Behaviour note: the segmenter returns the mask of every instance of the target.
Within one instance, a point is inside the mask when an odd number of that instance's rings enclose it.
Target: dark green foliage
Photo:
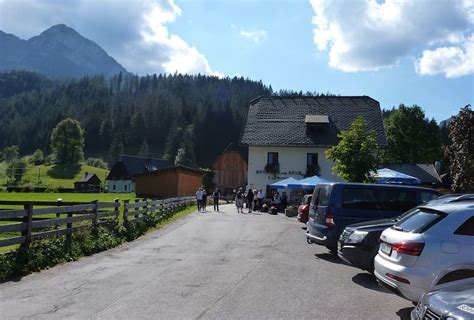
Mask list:
[[[99,158],[91,158],[91,157],[86,160],[86,164],[90,166],[98,168],[107,169],[107,163],[101,159]]]
[[[148,144],[146,138],[143,141],[141,146],[137,155],[140,157],[152,157],[152,153],[151,152]]]
[[[11,145],[13,146],[5,147],[2,154],[4,162],[10,163],[17,160],[19,157],[19,147],[16,145]]]
[[[387,138],[387,146],[383,153],[382,160],[386,163],[433,163],[437,160],[441,160],[442,152],[439,128],[435,120],[430,120],[426,118],[423,110],[418,106],[408,107],[402,104],[398,109],[392,109],[387,117],[384,121],[384,126]]]
[[[193,126],[192,138],[195,150],[186,150],[187,154],[200,166],[209,166],[230,142],[237,143],[246,118],[249,102],[258,96],[272,94],[271,90],[262,83],[242,78],[221,78],[198,75],[154,75],[141,77],[126,75],[118,75],[110,79],[102,77],[85,77],[81,79],[67,82],[54,82],[30,73],[17,74],[13,76],[9,73],[0,73],[0,82],[7,88],[17,87],[26,89],[4,89],[10,93],[0,97],[0,148],[11,145],[19,145],[21,154],[31,154],[35,149],[49,150],[48,140],[55,125],[63,119],[70,117],[79,120],[85,132],[84,136],[85,144],[84,153],[88,156],[100,157],[109,159],[109,150],[115,150],[112,159],[123,144],[124,153],[137,154],[140,146],[145,138],[151,152],[157,157],[166,156],[174,161],[179,148],[190,143],[186,133],[188,126]],[[30,85],[20,85],[31,77],[37,77],[39,82],[32,90]]]
[[[61,165],[66,166],[74,165],[78,163],[83,159],[84,137],[84,132],[79,121],[68,118],[61,121],[53,130],[51,136],[51,147],[56,159]]]
[[[202,183],[205,189],[209,191],[213,190],[215,186],[215,185],[213,181],[214,180],[215,172],[212,170],[207,170],[207,172],[203,175],[202,179]]]
[[[109,151],[108,163],[109,167],[112,167],[114,163],[121,160],[121,156],[124,152],[124,145],[122,136],[120,132],[118,132],[114,137],[111,145]]]
[[[43,164],[44,160],[44,156],[43,152],[39,149],[37,149],[30,158],[29,160],[31,164],[34,164],[35,166]]]
[[[328,159],[335,161],[335,165],[332,170],[344,179],[351,182],[365,182],[370,181],[370,172],[376,169],[377,163],[377,153],[378,147],[376,141],[376,133],[373,131],[367,131],[365,118],[359,117],[351,123],[351,130],[343,131],[337,136],[340,140],[338,144],[326,151],[326,155]]]
[[[21,159],[15,159],[17,160],[10,161],[8,164],[6,171],[9,182],[14,183],[18,183],[22,178],[26,170],[27,164],[25,160]]]
[[[474,111],[471,110],[470,105],[468,105],[461,109],[458,115],[451,120],[448,126],[450,143],[446,148],[445,155],[449,160],[450,166],[450,174],[453,182],[452,189],[455,192],[474,192]]]

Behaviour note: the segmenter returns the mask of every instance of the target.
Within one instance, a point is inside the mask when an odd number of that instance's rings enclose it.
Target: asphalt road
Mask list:
[[[320,246],[306,244],[301,224],[293,218],[263,214],[238,214],[232,205],[221,206],[222,212],[195,213],[167,227],[121,247],[25,277],[18,281],[0,284],[0,319],[52,319],[56,318],[87,319],[313,319],[397,319],[408,317],[412,304],[379,288],[370,275],[342,263]]]

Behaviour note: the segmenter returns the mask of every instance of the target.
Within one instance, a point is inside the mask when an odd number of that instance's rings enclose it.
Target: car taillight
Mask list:
[[[308,213],[309,211],[309,205],[305,205],[304,207],[303,205],[302,212],[304,213]]]
[[[420,255],[424,247],[424,243],[394,243],[396,244],[392,244],[392,250],[397,251],[397,252],[409,255],[418,256]]]
[[[334,216],[331,214],[326,214],[325,219],[325,224],[329,227],[334,227],[335,225],[334,220]]]

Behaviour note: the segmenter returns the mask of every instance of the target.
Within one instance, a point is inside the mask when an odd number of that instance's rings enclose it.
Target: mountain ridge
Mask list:
[[[111,76],[120,73],[128,73],[126,69],[97,44],[93,41],[83,36],[75,30],[64,24],[57,24],[45,30],[38,35],[26,40],[21,39],[15,35],[0,30],[0,48],[2,48],[0,56],[0,71],[23,70],[38,72],[49,76],[78,77],[101,74],[107,76]]]

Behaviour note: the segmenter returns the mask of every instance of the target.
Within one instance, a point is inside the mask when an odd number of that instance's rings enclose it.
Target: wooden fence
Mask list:
[[[113,202],[101,202],[95,201],[87,203],[69,202],[35,202],[13,201],[0,201],[0,205],[17,206],[23,206],[22,209],[0,211],[0,247],[19,244],[26,247],[33,241],[60,235],[66,235],[67,240],[71,240],[71,234],[76,230],[82,228],[91,228],[94,233],[100,225],[123,222],[124,226],[144,219],[149,215],[158,215],[166,217],[194,202],[194,197],[182,197],[162,200],[136,200],[132,202],[125,200],[123,208],[117,199]]]

